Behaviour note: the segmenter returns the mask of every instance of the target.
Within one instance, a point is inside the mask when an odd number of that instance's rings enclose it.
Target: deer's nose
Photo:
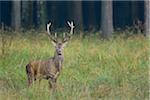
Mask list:
[[[58,52],[61,53],[60,49]]]
[[[62,54],[61,50],[58,50],[58,55],[61,55]]]

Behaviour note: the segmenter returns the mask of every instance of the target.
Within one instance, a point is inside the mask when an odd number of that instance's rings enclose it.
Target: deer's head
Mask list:
[[[47,31],[50,39],[55,48],[55,51],[57,55],[62,55],[63,53],[63,49],[68,42],[70,40],[73,33],[73,31],[74,27],[73,22],[67,22],[70,28],[70,33],[69,34],[65,34],[64,32],[64,36],[62,40],[58,40],[56,32],[54,37],[53,35],[52,35],[50,31],[50,29],[51,23],[47,24]]]

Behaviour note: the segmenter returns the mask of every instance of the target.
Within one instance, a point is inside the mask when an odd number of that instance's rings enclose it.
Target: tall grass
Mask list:
[[[149,91],[148,93],[149,86],[148,81],[148,56],[149,52],[148,43],[148,39],[138,35],[130,37],[126,39],[119,37],[113,38],[109,40],[101,40],[97,37],[86,37],[82,39],[78,37],[74,37],[69,43],[66,47],[64,51],[65,59],[63,69],[58,80],[57,84],[57,88],[55,93],[51,92],[48,87],[48,83],[45,79],[39,85],[36,81],[33,86],[29,88],[27,86],[27,81],[25,69],[26,64],[30,61],[34,60],[43,59],[47,59],[53,55],[54,49],[47,36],[40,34],[34,37],[29,35],[23,36],[19,35],[14,37],[11,44],[9,45],[9,49],[8,54],[0,58],[0,98],[3,100],[11,99],[12,100],[24,100],[28,99],[35,100],[51,100],[94,100],[100,99],[111,100],[148,100]]]

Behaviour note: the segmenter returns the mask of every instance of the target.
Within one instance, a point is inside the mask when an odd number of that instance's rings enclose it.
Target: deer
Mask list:
[[[36,81],[38,78],[40,83],[41,79],[45,79],[48,80],[49,86],[51,88],[56,88],[56,83],[62,69],[64,59],[63,50],[63,49],[68,42],[71,38],[73,34],[73,30],[75,26],[73,25],[73,21],[71,22],[67,21],[69,22],[67,22],[70,28],[70,34],[65,35],[67,34],[66,33],[62,34],[64,35],[63,39],[59,40],[58,41],[57,34],[56,32],[54,37],[50,32],[50,28],[52,24],[51,23],[51,22],[47,24],[47,32],[50,39],[52,43],[55,48],[55,51],[54,56],[46,60],[37,60],[29,62],[26,66],[26,71],[28,82],[28,86],[31,86],[35,80]]]

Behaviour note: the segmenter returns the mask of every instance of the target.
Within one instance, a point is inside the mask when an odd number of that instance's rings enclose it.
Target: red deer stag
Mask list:
[[[51,88],[55,88],[56,86],[56,82],[59,75],[61,71],[63,63],[64,57],[63,53],[63,49],[65,45],[70,39],[73,33],[73,31],[74,27],[73,22],[68,22],[69,27],[71,28],[70,33],[71,34],[67,34],[65,35],[64,33],[64,38],[60,41],[58,41],[57,36],[53,37],[50,31],[50,29],[51,23],[47,24],[47,31],[50,38],[55,48],[55,52],[54,57],[50,58],[47,60],[43,60],[33,61],[26,65],[26,70],[28,81],[29,87],[35,80],[39,79],[39,80],[43,79],[47,79],[49,83],[49,85]]]

